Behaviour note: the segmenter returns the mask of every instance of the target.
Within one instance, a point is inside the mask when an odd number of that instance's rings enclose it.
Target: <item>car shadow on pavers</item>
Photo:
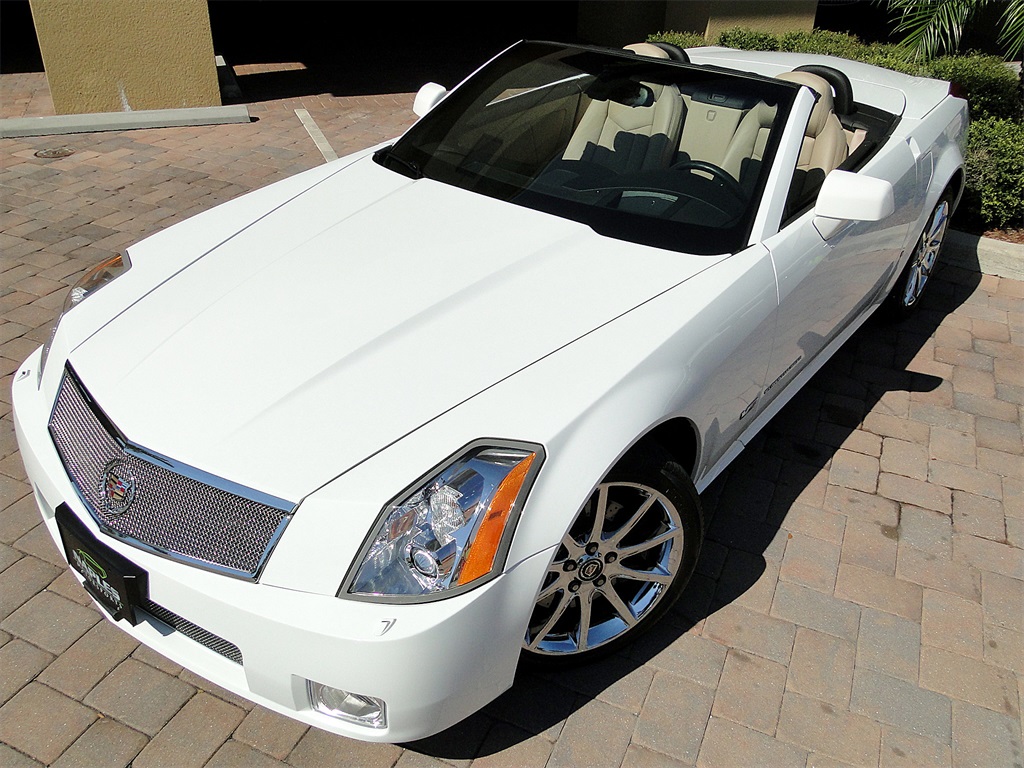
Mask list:
[[[844,514],[844,508],[877,494],[878,457],[861,466],[858,453],[843,448],[868,435],[865,421],[908,422],[909,405],[915,393],[934,393],[943,385],[943,378],[912,369],[929,367],[915,364],[944,319],[966,301],[980,284],[981,275],[946,266],[933,277],[933,284],[917,312],[905,321],[891,322],[880,309],[832,358],[754,440],[702,497],[710,522],[704,552],[713,551],[714,565],[702,574],[699,565],[697,577],[712,578],[714,588],[705,613],[690,614],[696,622],[739,600],[758,601],[749,592],[763,580],[766,570],[774,567],[775,577],[787,543],[795,537],[791,530],[808,524],[795,518],[825,511]],[[897,539],[899,530],[898,511],[892,525],[880,522],[881,534]]]
[[[676,606],[655,627],[619,653],[593,664],[556,674],[521,668],[512,688],[480,712],[434,737],[403,745],[412,751],[450,761],[497,754],[542,733],[550,742],[558,739],[569,716],[595,700],[639,713],[652,693],[651,681],[657,670],[669,670],[698,685],[674,693],[681,702],[694,691],[716,689],[727,649],[743,643],[711,626],[717,614],[746,611],[769,615],[779,583],[788,588],[816,577],[813,562],[799,579],[779,582],[785,549],[801,530],[852,510],[847,507],[877,497],[877,455],[874,470],[860,471],[855,458],[850,467],[842,466],[855,452],[842,448],[855,443],[867,420],[907,421],[911,394],[936,392],[944,379],[918,370],[929,366],[917,364],[942,322],[972,295],[981,283],[981,274],[942,264],[915,315],[894,324],[877,312],[786,406],[702,496],[708,532],[695,573]],[[834,622],[833,633],[857,632],[856,622],[844,628],[842,619],[812,601],[832,590],[789,593],[784,600],[808,602],[787,607],[810,622]],[[892,503],[895,519],[876,521],[881,536],[899,538],[899,504]],[[780,642],[777,649],[769,643],[758,651],[787,665],[792,643]],[[820,551],[820,539],[811,546]]]

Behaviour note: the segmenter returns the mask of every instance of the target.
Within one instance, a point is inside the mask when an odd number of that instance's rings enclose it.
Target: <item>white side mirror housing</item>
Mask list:
[[[895,210],[893,186],[889,181],[834,169],[826,177],[819,192],[814,211],[815,215],[814,224],[823,238],[828,239],[847,221],[879,221],[891,215]]]
[[[424,116],[438,103],[442,100],[447,93],[447,88],[436,83],[430,82],[421,87],[417,93],[414,100],[413,110],[416,115],[420,117]]]

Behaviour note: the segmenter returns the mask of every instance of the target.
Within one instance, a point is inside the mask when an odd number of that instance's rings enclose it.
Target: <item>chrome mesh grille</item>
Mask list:
[[[242,578],[255,578],[292,513],[285,501],[278,507],[234,493],[194,477],[202,473],[175,471],[174,463],[127,444],[89,397],[70,368],[65,373],[49,423],[50,433],[67,471],[88,509],[101,528],[130,544],[176,559]],[[122,513],[112,509],[103,489],[108,470],[115,462],[134,476],[134,497]]]
[[[234,644],[215,634],[204,629],[158,604],[147,600],[140,606],[141,610],[173,629],[230,660],[238,664],[243,664],[243,659],[240,649]]]

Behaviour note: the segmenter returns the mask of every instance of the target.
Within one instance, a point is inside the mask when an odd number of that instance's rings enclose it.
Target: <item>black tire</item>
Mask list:
[[[949,219],[953,211],[953,193],[947,189],[939,199],[918,239],[907,264],[886,301],[889,318],[897,321],[911,315],[920,304],[924,292],[930,282],[939,258],[948,228]]]
[[[611,654],[654,625],[671,608],[684,589],[696,565],[703,536],[699,498],[687,474],[662,449],[651,446],[631,453],[612,469],[577,514],[556,552],[539,592],[524,641],[523,660],[535,666],[550,668],[574,666]]]

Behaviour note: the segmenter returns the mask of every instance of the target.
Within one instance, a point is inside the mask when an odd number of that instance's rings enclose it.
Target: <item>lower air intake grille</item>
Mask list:
[[[133,546],[199,567],[254,581],[289,520],[294,505],[235,485],[130,444],[94,402],[69,366],[65,372],[48,428],[62,461],[79,494],[100,528]]]
[[[241,666],[243,660],[240,649],[232,643],[198,626],[167,609],[147,599],[141,606],[141,610],[175,630]]]

